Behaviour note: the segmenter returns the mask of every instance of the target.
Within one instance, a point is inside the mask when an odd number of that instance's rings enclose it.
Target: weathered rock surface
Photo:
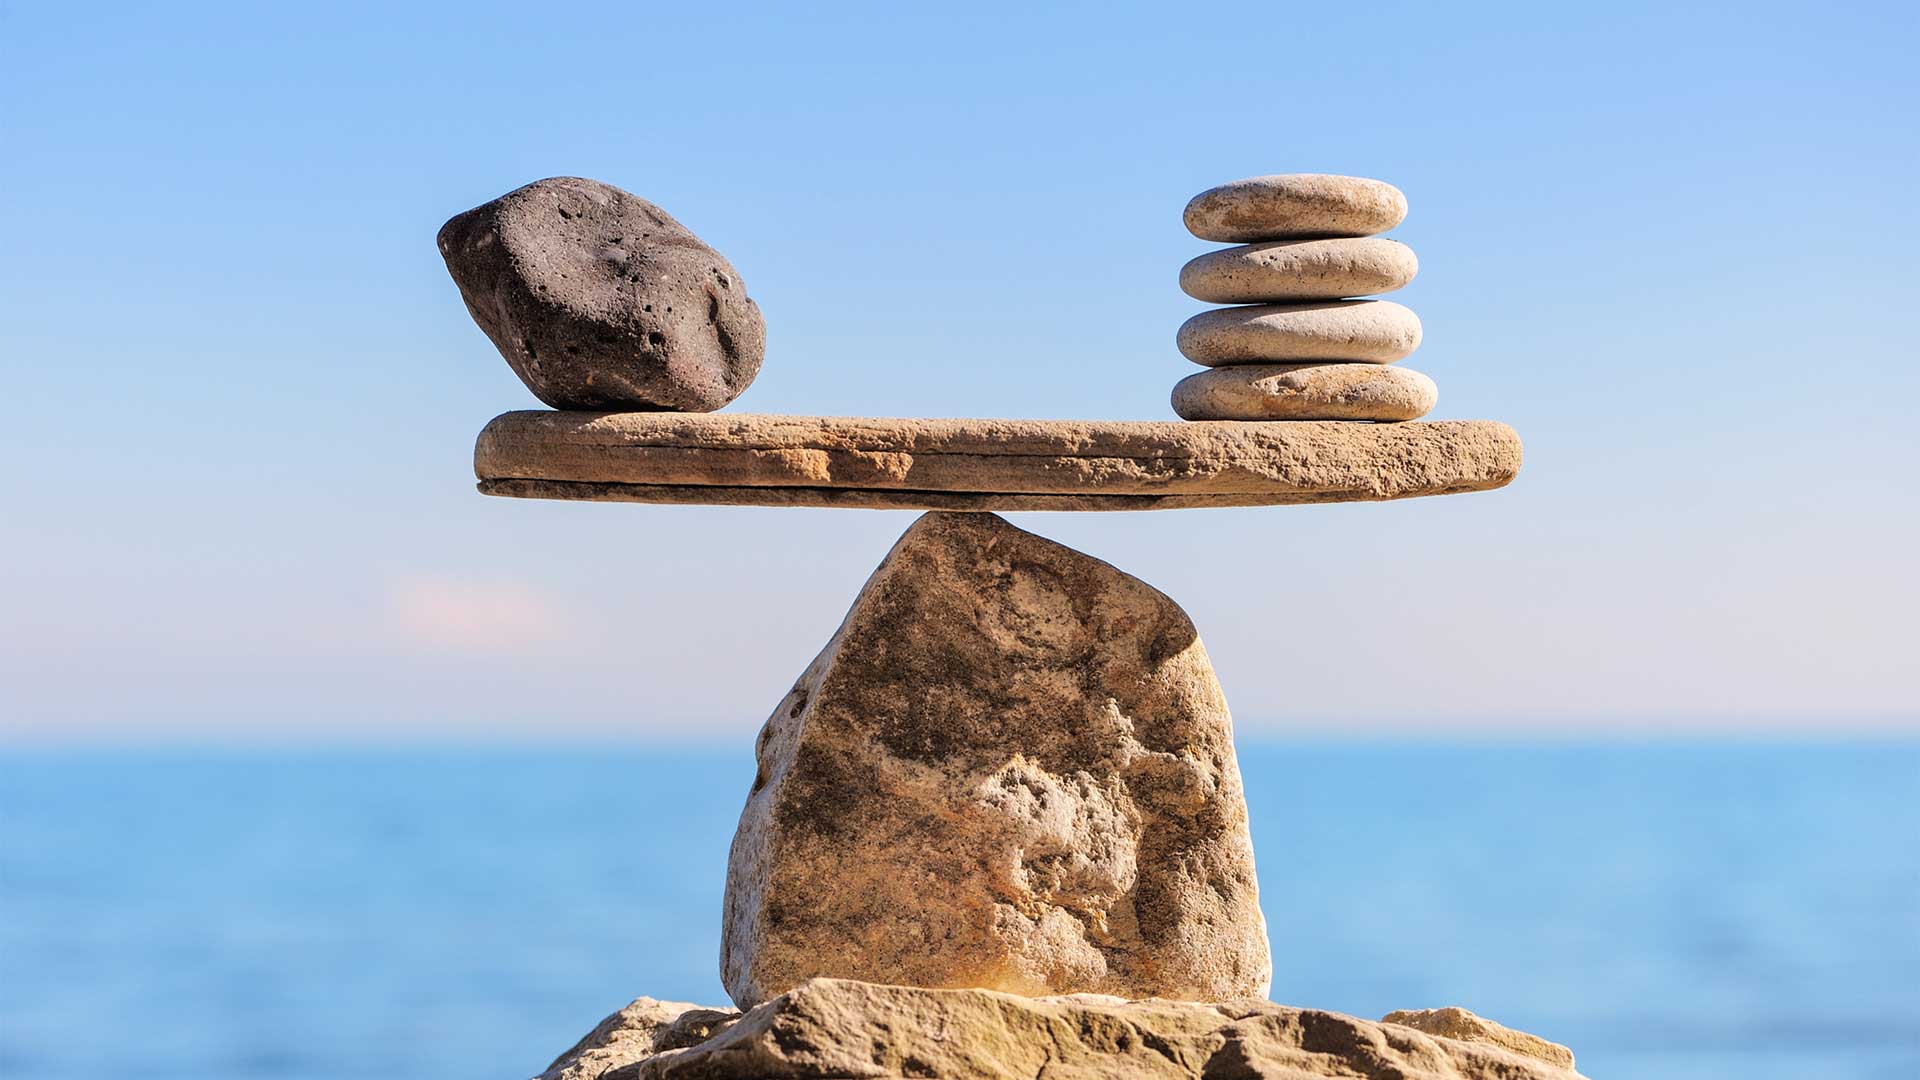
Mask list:
[[[1437,402],[1438,388],[1429,376],[1403,367],[1372,364],[1254,365],[1215,367],[1182,379],[1174,388],[1171,402],[1176,413],[1187,420],[1354,420],[1396,422],[1414,420],[1430,411]]]
[[[1298,363],[1318,361],[1392,363],[1414,352],[1421,340],[1421,322],[1410,309],[1387,300],[1344,300],[1221,308],[1201,312],[1184,322],[1177,334],[1178,349],[1189,359],[1207,366],[1242,363]]]
[[[577,409],[660,409],[701,412],[717,409],[741,394],[760,370],[766,327],[733,265],[655,204],[604,183],[569,176],[537,181],[449,220],[439,233],[438,246],[472,316],[528,388],[549,406]]]
[[[699,1010],[693,1023],[649,1020],[618,1045],[559,1060],[540,1080],[823,1080],[834,1077],[939,1077],[945,1080],[1105,1080],[1134,1077],[1173,1080],[1306,1080],[1318,1077],[1369,1077],[1402,1080],[1580,1080],[1571,1067],[1483,1041],[1460,1041],[1401,1026],[1249,999],[1221,1005],[1158,1000],[1132,1001],[1097,995],[1026,998],[983,990],[932,990],[823,979],[811,981],[742,1015]],[[661,1017],[672,1009],[644,997],[602,1025],[603,1030],[631,1011]],[[704,1041],[688,1041],[696,1030],[712,1032]],[[658,1032],[651,1049],[642,1031]]]
[[[1240,304],[1357,297],[1399,289],[1413,280],[1418,271],[1418,259],[1406,244],[1378,237],[1267,242],[1213,251],[1190,260],[1180,271],[1180,286],[1190,297],[1211,303]]]
[[[475,445],[475,469],[484,493],[510,496],[617,501],[978,510],[1117,510],[1381,500],[1489,489],[1509,483],[1521,465],[1521,443],[1510,427],[1490,421],[1454,421],[1383,426],[1309,422],[1263,423],[1146,421],[930,420],[724,414],[523,412],[506,413],[488,424]]]
[[[740,1016],[737,1012],[642,997],[602,1021],[595,1029],[557,1058],[537,1080],[595,1080],[602,1075],[665,1051],[693,1046],[707,1041]]]
[[[1266,993],[1271,967],[1227,705],[1192,623],[1171,599],[1112,566],[984,514],[928,514],[907,530],[862,590],[838,631],[769,718],[756,745],[758,769],[730,854],[722,948],[723,984],[747,1008],[822,975],[939,988],[985,988],[1030,995],[1084,991],[1211,1001]]]
[[[1188,230],[1201,239],[1232,243],[1323,237],[1367,236],[1392,229],[1407,215],[1407,200],[1397,188],[1379,180],[1327,174],[1282,174],[1253,177],[1221,185],[1196,195],[1185,208],[1184,220]]]
[[[1402,1025],[1431,1034],[1463,1042],[1488,1044],[1572,1070],[1575,1066],[1574,1055],[1569,1048],[1499,1024],[1458,1007],[1449,1007],[1441,1009],[1396,1011],[1382,1018],[1381,1023]]]

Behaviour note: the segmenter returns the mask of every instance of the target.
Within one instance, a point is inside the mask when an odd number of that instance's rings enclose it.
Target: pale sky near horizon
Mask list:
[[[471,439],[494,413],[537,406],[468,317],[432,243],[444,218],[543,175],[591,175],[657,201],[732,259],[770,325],[765,372],[733,410],[789,413],[1170,418],[1177,324],[1202,306],[1178,291],[1178,267],[1211,246],[1184,233],[1180,208],[1203,187],[1259,172],[1320,171],[1383,177],[1406,191],[1420,278],[1395,297],[1422,316],[1426,343],[1405,363],[1439,382],[1441,416],[1503,419],[1527,441],[1526,469],[1502,492],[1386,504],[1141,514],[1012,514],[1015,523],[1103,558],[1165,590],[1193,614],[1245,733],[1919,732],[1915,370],[1916,14],[1906,5],[1546,6],[968,6],[963,13],[639,5],[183,5],[0,9],[0,359],[12,408],[0,437],[0,738],[34,741],[745,737],[819,649],[910,513],[562,504],[486,499],[472,491]]]

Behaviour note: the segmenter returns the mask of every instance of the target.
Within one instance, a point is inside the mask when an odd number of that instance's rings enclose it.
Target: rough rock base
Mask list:
[[[609,1018],[541,1075],[540,1080],[687,1080],[938,1077],[948,1080],[1090,1080],[1113,1077],[1302,1080],[1315,1077],[1368,1077],[1401,1080],[1578,1080],[1569,1050],[1454,1009],[1439,1011],[1475,1042],[1431,1034],[1396,1023],[1374,1023],[1330,1012],[1281,1006],[1260,1000],[1208,1005],[1160,1000],[1133,1001],[1096,995],[1029,998],[984,990],[935,990],[816,978],[743,1014],[641,998]]]

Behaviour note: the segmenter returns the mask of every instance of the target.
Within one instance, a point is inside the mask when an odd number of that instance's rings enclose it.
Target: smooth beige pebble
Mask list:
[[[1410,369],[1374,364],[1345,363],[1313,365],[1245,365],[1215,368],[1189,376],[1176,385],[1171,396],[1175,412],[1186,420],[1360,420],[1397,422],[1417,419],[1431,410],[1437,402],[1437,386],[1428,376]]]
[[[1287,239],[1370,236],[1396,227],[1408,213],[1406,197],[1390,183],[1366,178],[1324,174],[1280,174],[1248,178],[1217,186],[1195,196],[1185,208],[1184,221],[1190,233],[1204,240],[1239,243]]]
[[[1204,254],[1188,262],[1180,271],[1180,288],[1193,298],[1211,303],[1240,304],[1358,297],[1396,290],[1410,283],[1418,272],[1418,261],[1411,248],[1400,242],[1374,237],[1269,242],[1223,249]]]
[[[1178,329],[1177,345],[1181,353],[1197,363],[1209,366],[1255,363],[1356,362],[1388,364],[1410,355],[1421,342],[1421,325],[1417,316],[1404,306],[1385,300],[1345,300],[1257,305],[1212,309],[1193,316]]]

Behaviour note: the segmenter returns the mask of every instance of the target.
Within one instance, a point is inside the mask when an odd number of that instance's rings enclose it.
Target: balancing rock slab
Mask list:
[[[1188,420],[1264,421],[1269,420],[1351,420],[1395,422],[1414,420],[1430,411],[1437,402],[1438,388],[1429,376],[1403,367],[1371,364],[1255,365],[1218,366],[1182,379],[1171,393],[1174,412]]]
[[[1253,177],[1218,186],[1196,195],[1185,208],[1184,221],[1191,234],[1205,240],[1236,243],[1305,238],[1368,236],[1394,228],[1404,219],[1408,208],[1404,195],[1392,185],[1373,179],[1325,174],[1282,174]]]
[[[600,413],[516,411],[494,418],[476,440],[475,469],[481,492],[496,496],[651,503],[981,510],[1113,511],[1387,500],[1493,489],[1512,481],[1522,462],[1522,443],[1510,426],[1485,420],[1376,425],[1308,421],[1266,422],[1099,421],[824,417],[751,414]]]
[[[1392,363],[1412,353],[1421,342],[1422,330],[1418,317],[1407,307],[1385,300],[1344,300],[1340,301],[1258,305],[1210,309],[1188,319],[1177,331],[1177,347],[1189,359],[1209,367],[1228,364],[1326,361]]]
[[[944,1080],[1100,1080],[1229,1080],[1391,1077],[1397,1080],[1580,1080],[1564,1047],[1500,1027],[1525,1043],[1453,1038],[1388,1021],[1376,1023],[1328,1011],[1289,1007],[1252,999],[1206,1003],[1080,995],[1029,998],[990,991],[928,989],[816,978],[745,1013],[699,1009],[642,998],[613,1016],[543,1074],[540,1080],[792,1080],[837,1077],[938,1077]]]
[[[545,403],[561,409],[651,409],[704,412],[721,408],[745,390],[760,370],[765,346],[765,323],[733,265],[657,205],[604,183],[571,176],[537,181],[449,220],[437,235],[440,250],[472,316],[528,388]]]
[[[721,965],[725,988],[746,1009],[819,976],[939,988],[983,988],[1027,995],[1078,992],[1209,1000],[1265,995],[1272,968],[1227,705],[1192,622],[1171,599],[1112,566],[984,514],[933,514],[916,520],[868,581],[838,631],[765,723],[756,748],[758,769],[729,857]]]
[[[1182,268],[1179,279],[1182,290],[1195,299],[1212,303],[1241,304],[1299,300],[1351,298],[1400,289],[1414,279],[1419,264],[1411,248],[1399,242],[1375,237],[1268,242],[1223,249],[1198,256]]]

